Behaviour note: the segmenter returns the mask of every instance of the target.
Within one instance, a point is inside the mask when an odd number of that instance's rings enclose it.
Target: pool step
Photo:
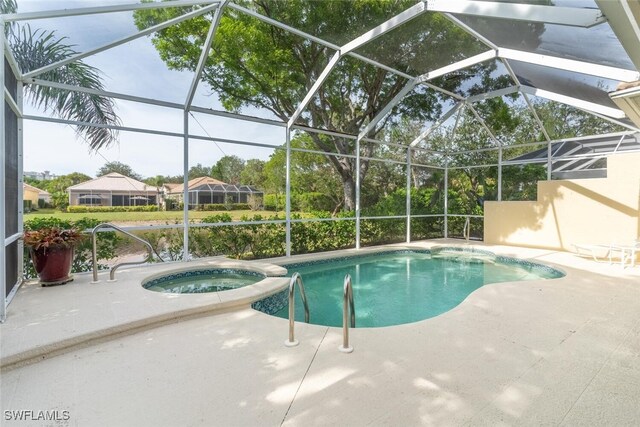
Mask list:
[[[465,263],[488,263],[495,264],[496,260],[496,255],[487,251],[481,251],[470,248],[434,248],[431,250],[432,258],[436,258],[453,260]]]

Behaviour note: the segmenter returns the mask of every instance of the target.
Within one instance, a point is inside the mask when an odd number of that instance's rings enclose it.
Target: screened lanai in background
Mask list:
[[[189,208],[195,208],[199,205],[233,203],[248,203],[253,198],[261,198],[264,193],[257,189],[248,185],[234,184],[228,184],[213,178],[207,177],[201,177],[190,180],[187,185],[188,191],[188,204]],[[184,184],[165,184],[165,198],[180,203],[183,201],[184,191]]]
[[[34,123],[63,127],[68,125],[119,132],[121,150],[135,150],[135,143],[124,144],[127,135],[152,135],[157,141],[144,149],[165,152],[167,158],[183,167],[182,201],[189,198],[188,170],[198,162],[198,154],[217,149],[228,155],[241,147],[262,159],[283,155],[281,169],[284,216],[257,222],[282,227],[282,256],[303,252],[291,239],[297,225],[339,221],[353,233],[344,247],[359,247],[380,242],[366,234],[377,224],[395,231],[392,241],[461,236],[461,225],[468,217],[475,236],[482,237],[482,203],[486,200],[516,200],[522,187],[506,180],[527,165],[540,164],[544,179],[606,175],[606,155],[640,150],[637,82],[640,78],[640,7],[636,2],[598,0],[511,2],[433,0],[377,3],[377,7],[356,6],[348,2],[328,2],[334,7],[350,7],[339,24],[312,13],[322,2],[178,0],[126,4],[126,0],[74,2],[75,9],[60,1],[17,4],[19,10],[2,15],[3,35],[0,41],[3,54],[2,153],[0,197],[4,202],[0,232],[3,238],[1,271],[6,307],[21,282],[23,217],[21,209],[23,136]],[[230,99],[230,94],[216,90],[219,61],[237,54],[246,65],[257,60],[247,48],[276,33],[281,44],[268,58],[272,62],[313,52],[304,81],[294,80],[290,63],[282,63],[263,96],[274,103],[241,102],[242,96],[256,96],[254,86]],[[29,105],[29,88],[106,97],[121,112],[118,123],[89,123],[59,117]],[[339,208],[347,213],[325,217],[292,215],[292,202],[296,193],[295,165],[307,161],[331,186],[343,189]],[[70,30],[67,41],[77,52],[46,64],[19,64],[14,57],[11,33],[28,24],[33,28]],[[376,168],[403,173],[406,202],[386,211],[375,203],[376,184],[367,172]],[[484,183],[483,194],[475,194],[478,209],[466,210],[450,204],[448,188],[459,183],[455,171],[478,171]],[[81,60],[108,75],[100,91],[60,77],[66,66]],[[189,210],[185,204],[182,223],[169,226],[183,230],[182,260],[190,259],[189,228],[218,227],[217,223],[190,223]],[[412,190],[431,186],[439,191],[435,204],[437,212],[422,210],[412,198]],[[510,129],[494,119],[503,108],[518,116],[518,126]],[[229,38],[233,28],[247,28],[246,40]],[[170,33],[170,28],[193,28],[198,34]],[[181,51],[188,51],[195,60],[180,62]],[[354,90],[353,74],[366,82]],[[605,135],[589,134],[595,126]],[[151,226],[137,226],[129,229],[148,230]],[[156,49],[166,47],[161,60]],[[149,112],[143,119],[132,112]]]

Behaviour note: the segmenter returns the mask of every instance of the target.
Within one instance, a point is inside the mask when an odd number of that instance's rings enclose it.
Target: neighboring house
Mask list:
[[[262,196],[263,193],[255,188],[247,185],[240,185],[228,184],[210,177],[202,177],[193,179],[188,182],[189,206],[208,204],[221,204],[227,201],[234,203],[247,203],[250,196]],[[166,198],[172,199],[178,202],[182,202],[183,198],[183,184],[165,184],[164,189]]]
[[[46,203],[51,203],[51,195],[46,191],[33,186],[23,182],[23,200],[31,200],[32,206],[37,207],[38,205],[38,201],[42,200]]]
[[[159,191],[157,187],[148,185],[144,183],[115,172],[66,188],[69,195],[69,205],[115,206],[156,205]]]

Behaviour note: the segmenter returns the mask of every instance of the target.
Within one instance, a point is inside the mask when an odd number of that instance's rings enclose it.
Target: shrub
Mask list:
[[[225,195],[224,200],[224,206],[226,210],[231,210],[234,203],[233,200],[232,196],[228,195]]]
[[[168,198],[166,199],[165,200],[165,209],[168,211],[177,210],[181,210],[182,208],[182,204],[177,201],[176,199]]]
[[[355,244],[355,220],[341,220],[339,221],[326,221],[298,222],[292,223],[292,227],[291,231],[292,235],[292,253],[299,254],[326,251],[353,247]],[[331,216],[329,212],[316,211],[312,213],[315,218],[330,218]],[[339,215],[340,218],[350,218],[354,215],[351,211]],[[302,217],[298,214],[294,214],[291,218],[298,219]]]
[[[265,194],[263,199],[264,209],[270,211],[284,211],[286,203],[286,199],[284,194]]]
[[[226,208],[224,204],[218,203],[213,203],[209,204],[201,204],[196,206],[195,210],[202,211],[222,211],[226,210]]]
[[[236,210],[249,210],[251,206],[247,203],[243,203],[221,204],[215,204],[201,204],[196,206],[195,210],[202,211],[215,211]]]
[[[254,211],[261,210],[263,207],[263,196],[260,196],[252,194],[248,197],[248,205],[250,210]]]
[[[334,209],[335,205],[331,198],[323,193],[317,192],[307,192],[305,193],[296,194],[292,196],[294,202],[291,202],[296,205],[298,209],[304,212],[317,211],[331,211]]]
[[[76,205],[67,207],[67,212],[74,213],[82,213],[105,212],[151,212],[158,211],[157,205],[128,206],[95,206]]]

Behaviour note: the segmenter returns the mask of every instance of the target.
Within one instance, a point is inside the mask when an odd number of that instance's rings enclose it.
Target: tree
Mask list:
[[[37,188],[44,189],[44,187],[45,181],[40,180],[33,178],[24,176],[26,177],[23,178],[23,182]]]
[[[108,125],[119,125],[120,121],[115,113],[113,101],[106,97],[29,84],[24,84],[28,99],[35,105],[66,119]],[[55,31],[34,30],[28,25],[15,25],[5,25],[5,35],[12,53],[21,71],[25,73],[73,56],[77,53],[71,45],[65,43],[64,37],[59,37]],[[75,61],[58,68],[39,75],[40,79],[98,90],[104,90],[99,70],[80,61]],[[82,125],[76,125],[76,135],[86,138],[91,150],[97,150],[117,142],[118,132],[112,129]],[[16,13],[17,6],[14,0],[0,0],[0,13]]]
[[[196,178],[210,176],[212,168],[206,167],[199,163],[197,165],[193,166],[189,169],[188,176],[189,180]]]
[[[344,205],[344,194],[341,189],[339,174],[325,156],[306,152],[294,151],[292,155],[291,172],[291,189],[294,198],[305,193],[320,193],[329,198],[334,206],[334,212]],[[265,191],[276,195],[284,193],[286,184],[285,177],[286,152],[283,148],[274,152],[264,166],[264,187]],[[313,148],[313,142],[308,134],[300,134],[293,137],[291,143],[293,148],[308,149]]]
[[[156,187],[157,194],[156,195],[156,200],[159,211],[161,208],[161,197],[162,189],[163,185],[167,182],[167,177],[160,175],[156,175],[155,177],[151,177],[144,180],[144,183],[150,186]]]
[[[226,183],[233,184],[240,184],[240,178],[245,166],[245,161],[239,157],[234,155],[228,156],[228,155],[222,157],[211,169],[211,176]]]
[[[148,185],[153,186],[160,188],[161,187],[166,183],[168,182],[167,177],[161,175],[157,175],[154,177],[150,177],[143,180],[144,183]]]
[[[264,189],[265,174],[264,173],[265,161],[257,159],[248,159],[241,173],[240,178],[240,182],[241,184],[253,186],[262,189]]]
[[[112,162],[108,162],[104,165],[98,170],[96,175],[99,177],[114,172],[116,172],[134,179],[138,180],[142,180],[141,175],[137,174],[133,170],[130,166],[125,164],[118,161],[114,161]]]
[[[330,49],[265,23],[242,13],[223,16],[201,78],[211,87],[227,110],[236,111],[245,106],[266,109],[286,122],[319,76],[334,52]],[[345,56],[338,63],[297,121],[301,125],[340,131],[357,135],[366,123],[370,122],[406,84],[406,79],[388,71]],[[469,57],[487,48],[440,14],[425,13],[409,22],[403,31],[392,31],[359,49],[359,53],[383,59],[384,63],[405,72],[417,74]],[[294,0],[284,2],[257,0],[246,3],[250,7],[268,17],[286,22],[295,22],[297,28],[310,34],[345,43],[415,4],[413,0],[362,0],[357,2]],[[210,25],[210,17],[202,16],[155,34],[152,42],[170,68],[180,70],[194,70]],[[423,122],[432,120],[441,114],[441,94],[420,85],[368,134],[375,137],[387,124],[392,123],[401,115]],[[326,154],[327,159],[339,175],[346,208],[352,210],[355,205],[355,160],[351,157],[338,157]],[[465,83],[479,74],[489,77],[494,68],[484,65],[477,65],[433,81],[448,90],[461,92]],[[325,137],[311,132],[310,137],[316,149],[328,153],[353,155],[354,145],[339,137]],[[171,18],[186,11],[167,9],[135,11],[135,24],[141,29]],[[363,142],[360,172],[362,181],[370,168],[368,158],[375,148],[373,143]],[[542,26],[533,23],[531,33],[540,34]]]
[[[53,206],[59,208],[65,208],[68,204],[68,197],[67,188],[74,185],[91,180],[91,177],[82,173],[75,172],[66,175],[60,176],[48,181],[42,181],[43,185],[41,188],[51,193]]]

